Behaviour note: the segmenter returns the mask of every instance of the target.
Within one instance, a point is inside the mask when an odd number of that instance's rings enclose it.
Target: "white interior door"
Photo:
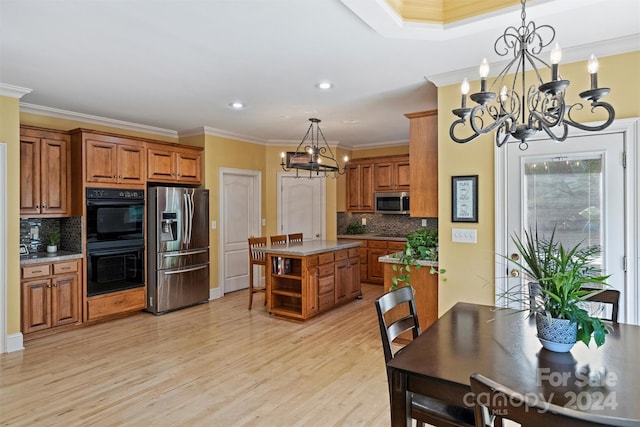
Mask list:
[[[325,179],[296,178],[294,174],[279,173],[278,178],[279,182],[278,189],[278,234],[285,234],[302,232],[305,240],[316,240],[325,238],[326,216],[326,184]]]
[[[600,246],[601,258],[596,261],[606,274],[610,274],[609,284],[621,291],[620,318],[624,322],[625,276],[625,176],[623,162],[625,148],[623,135],[619,133],[569,137],[566,142],[534,141],[526,151],[519,150],[517,144],[509,144],[507,156],[507,229],[510,234],[516,234],[522,238],[525,230],[537,230],[540,235],[549,238],[555,228],[555,238],[567,248],[579,243],[590,246]],[[508,255],[516,252],[513,243],[509,238],[508,245]],[[519,284],[520,278],[509,279],[509,287]]]
[[[220,270],[222,294],[248,288],[249,272],[248,236],[260,236],[261,201],[260,192],[261,172],[221,168],[220,173],[220,239],[221,243]]]

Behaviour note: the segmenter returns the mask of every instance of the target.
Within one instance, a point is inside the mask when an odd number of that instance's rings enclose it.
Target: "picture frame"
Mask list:
[[[478,223],[478,175],[468,175],[466,176],[452,176],[452,222],[465,222]]]

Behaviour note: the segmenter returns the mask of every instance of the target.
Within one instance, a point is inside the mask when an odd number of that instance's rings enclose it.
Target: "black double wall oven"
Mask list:
[[[145,282],[144,271],[144,189],[127,190],[111,188],[86,188],[86,217],[87,289],[87,297],[144,286]]]

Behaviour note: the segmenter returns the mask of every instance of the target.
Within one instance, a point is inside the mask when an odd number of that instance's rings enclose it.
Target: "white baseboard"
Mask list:
[[[209,296],[209,300],[211,300],[221,298],[220,290],[220,286],[216,288],[210,289]]]
[[[7,336],[7,346],[6,351],[7,353],[12,352],[23,350],[24,350],[23,341],[23,337],[22,333],[15,333],[17,334],[12,334]]]

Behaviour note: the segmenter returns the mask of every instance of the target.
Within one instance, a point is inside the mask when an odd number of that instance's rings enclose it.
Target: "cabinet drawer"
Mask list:
[[[136,310],[143,310],[146,306],[146,301],[144,288],[138,289],[121,293],[109,294],[97,297],[87,300],[88,320],[94,320],[111,315]]]
[[[406,244],[405,242],[388,241],[388,248],[391,252],[395,252],[403,250]]]
[[[348,257],[350,258],[354,257],[359,256],[359,248],[351,248],[349,249],[348,250]]]
[[[323,311],[334,306],[335,302],[335,298],[333,292],[325,294],[319,296],[319,311]]]
[[[331,263],[334,261],[334,254],[333,252],[329,252],[327,253],[323,253],[318,256],[318,261],[320,265]]]
[[[328,265],[323,265],[319,267],[319,276],[322,277],[329,276],[334,274],[334,267],[333,263]]]
[[[338,261],[343,260],[348,258],[348,251],[345,249],[334,252],[336,253],[335,254],[335,261]]]
[[[334,286],[334,279],[333,275],[328,277],[321,277],[319,280],[318,284],[319,288],[318,292],[321,298],[324,294],[330,293],[333,298]]]
[[[53,264],[53,275],[62,274],[73,272],[77,272],[78,269],[76,261],[68,261],[70,262],[57,263]]]
[[[369,240],[368,247],[371,248],[387,248],[387,241],[379,240],[371,240],[370,242]]]
[[[316,256],[308,256],[306,257],[306,261],[307,269],[308,269],[312,268],[318,265],[318,257]]]
[[[39,265],[34,265],[26,266],[22,267],[22,279],[26,279],[40,277],[45,277],[50,275],[51,269],[51,264],[41,264]]]

